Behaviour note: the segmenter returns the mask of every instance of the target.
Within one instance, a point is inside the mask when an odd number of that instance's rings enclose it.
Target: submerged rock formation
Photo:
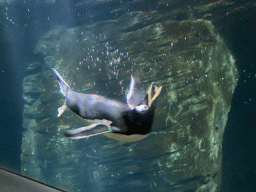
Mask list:
[[[126,102],[124,96],[129,84],[131,74],[136,74],[142,79],[146,87],[152,82],[164,87],[158,100],[153,129],[149,137],[141,141],[132,143],[124,143],[109,139],[101,135],[82,140],[70,140],[61,135],[62,131],[82,126],[87,123],[68,111],[57,119],[57,109],[64,103],[52,70],[38,70],[24,79],[24,98],[27,102],[24,108],[24,134],[22,160],[22,170],[24,174],[31,175],[50,184],[72,191],[125,191],[217,191],[220,184],[222,151],[222,138],[236,82],[238,76],[235,65],[235,60],[210,21],[190,18],[181,21],[173,20],[169,13],[133,11],[127,13],[115,20],[110,20],[89,25],[68,29],[62,26],[57,26],[43,36],[39,42],[35,52],[44,54],[46,66],[58,68],[73,89],[79,92],[100,94]],[[37,162],[31,165],[31,161]]]

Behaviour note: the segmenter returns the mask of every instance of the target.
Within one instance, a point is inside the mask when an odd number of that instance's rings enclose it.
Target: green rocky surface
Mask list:
[[[238,76],[234,59],[230,52],[210,21],[203,19],[190,18],[184,21],[162,20],[163,15],[153,11],[143,12],[142,11],[128,12],[117,20],[110,20],[89,25],[67,29],[63,26],[57,26],[43,36],[37,46],[35,52],[44,54],[46,63],[50,68],[55,66],[75,91],[87,93],[96,93],[120,100],[125,102],[125,93],[129,86],[131,74],[138,75],[147,88],[153,82],[164,87],[158,99],[153,127],[151,135],[142,141],[131,143],[124,143],[107,138],[101,135],[82,140],[69,140],[62,135],[62,131],[86,125],[86,123],[69,111],[65,112],[61,117],[57,118],[57,110],[64,102],[53,73],[49,70],[43,70],[28,76],[24,79],[24,98],[27,102],[24,108],[24,121],[23,125],[25,129],[22,150],[22,170],[24,174],[31,175],[39,179],[70,191],[81,191],[87,186],[94,186],[94,191],[120,191],[124,189],[146,191],[217,191],[220,184],[222,155],[222,138],[231,104],[231,100]],[[130,30],[141,21],[150,21],[149,25],[136,30]],[[31,161],[37,162],[31,165]]]

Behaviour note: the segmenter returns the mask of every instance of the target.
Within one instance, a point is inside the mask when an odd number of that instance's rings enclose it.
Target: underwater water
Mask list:
[[[240,191],[255,191],[255,129],[255,35],[255,13],[256,1],[219,1],[125,0],[121,1],[113,0],[7,0],[0,1],[1,85],[0,101],[1,105],[1,131],[0,166],[67,191],[86,191],[90,192],[111,191]],[[65,132],[81,127],[89,126],[93,123],[78,116],[76,107],[69,105],[74,97],[64,97],[59,88],[58,82],[51,68],[55,68],[65,80],[72,90],[85,94],[96,94],[111,99],[103,103],[95,97],[74,103],[79,106],[84,102],[83,109],[92,115],[96,113],[105,119],[114,121],[111,116],[119,117],[115,123],[129,130],[150,130],[141,139],[137,139],[138,134],[107,134],[103,133],[80,139],[71,139],[64,136]],[[146,103],[152,110],[148,117],[129,108],[129,93],[132,74],[141,80],[141,89],[134,89],[135,95],[140,99],[136,106]],[[163,87],[151,107],[148,103],[149,97],[148,91],[153,81],[155,87]],[[68,109],[58,118],[58,108],[64,104],[67,99]],[[123,112],[123,108],[129,112],[129,122]],[[99,104],[89,111],[89,106],[95,102]],[[119,104],[114,107],[113,101]]]

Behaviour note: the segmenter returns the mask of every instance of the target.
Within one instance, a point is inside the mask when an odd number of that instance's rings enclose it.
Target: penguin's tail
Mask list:
[[[60,89],[63,95],[66,97],[66,92],[67,94],[68,89],[71,89],[69,86],[59,73],[56,69],[52,68],[52,69],[55,74],[57,78]]]

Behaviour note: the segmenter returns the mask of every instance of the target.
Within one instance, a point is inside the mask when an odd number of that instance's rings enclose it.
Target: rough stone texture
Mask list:
[[[65,27],[57,26],[59,33],[49,32],[51,38],[42,38],[37,47],[36,52],[46,54],[45,60],[48,65],[57,68],[74,90],[104,95],[124,101],[124,94],[129,85],[131,73],[138,75],[147,87],[153,82],[164,87],[158,100],[153,130],[149,137],[141,141],[133,143],[124,143],[109,139],[101,135],[78,141],[73,141],[63,137],[62,131],[87,124],[69,111],[57,118],[57,110],[64,102],[52,71],[48,70],[40,73],[41,90],[40,95],[31,105],[24,105],[24,126],[27,130],[24,135],[22,159],[23,173],[31,175],[31,170],[35,169],[34,173],[39,179],[70,191],[120,191],[187,191],[217,191],[220,184],[221,172],[221,152],[222,138],[236,82],[237,75],[234,59],[210,21],[192,18],[182,21],[175,21],[171,19],[160,20],[164,16],[154,11],[143,12],[136,11],[128,13],[116,20],[111,20],[65,30]],[[27,162],[32,159],[36,162],[36,168]],[[25,85],[31,85],[24,79],[24,91],[29,90]],[[137,28],[142,22],[149,23],[143,27]],[[164,13],[166,19],[169,13]]]
[[[36,73],[38,74],[34,74],[26,76],[23,80],[23,97],[25,101],[29,104],[32,104],[37,99],[41,92],[42,83],[41,80],[42,80],[41,75],[40,73]]]

